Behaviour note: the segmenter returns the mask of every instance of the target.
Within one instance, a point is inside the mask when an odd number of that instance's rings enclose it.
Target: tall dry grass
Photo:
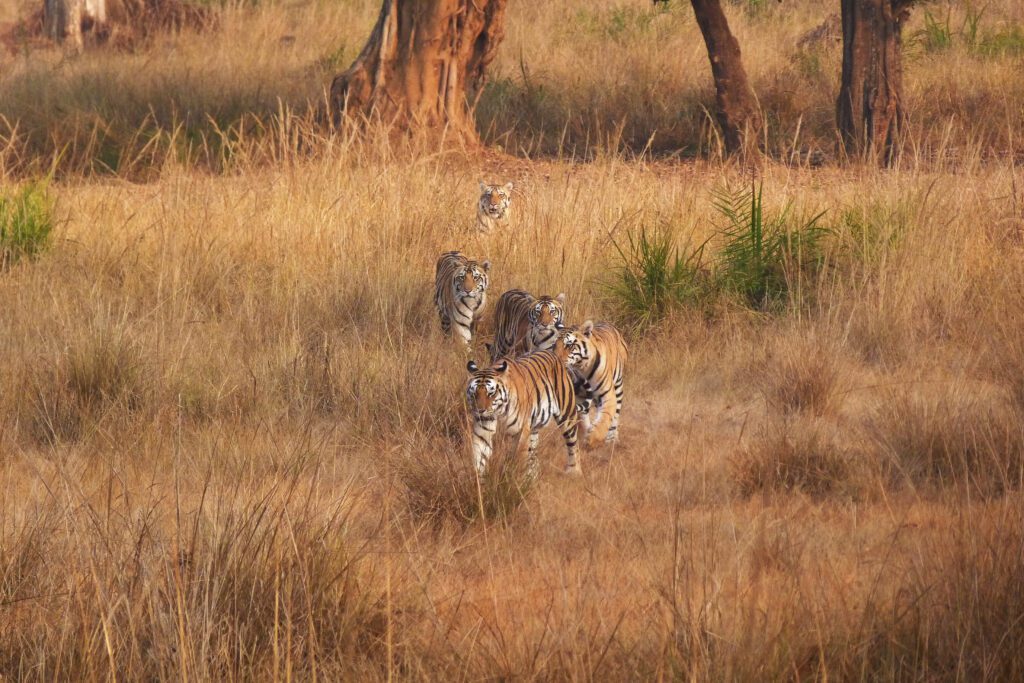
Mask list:
[[[629,159],[602,131],[617,109],[593,93],[643,112],[643,92],[614,93],[614,71],[568,67],[633,55],[624,64],[664,80],[666,102],[685,86],[709,103],[703,54],[657,22],[696,35],[681,6],[660,14],[641,2],[513,7],[508,42],[496,73],[526,89],[516,47],[522,45],[531,84],[564,84],[559,117],[584,102],[597,117],[564,134],[591,163],[389,148],[388,144],[308,131],[299,113],[272,118],[273,132],[226,144],[228,163],[195,166],[186,154],[145,156],[121,145],[134,177],[75,177],[94,167],[92,152],[63,157],[49,250],[0,273],[0,676],[13,679],[638,679],[741,680],[790,679],[1017,680],[1024,673],[1021,390],[1022,178],[1012,159],[989,151],[1013,150],[1002,115],[979,117],[969,137],[952,128],[944,149],[964,151],[935,164],[928,147],[893,171],[767,163],[763,171],[765,211],[824,215],[821,257],[779,305],[762,311],[714,282],[723,244],[712,189],[749,183],[747,174],[726,165]],[[492,287],[566,292],[568,318],[628,321],[606,282],[622,268],[619,246],[658,226],[683,250],[706,242],[706,295],[686,299],[631,336],[621,443],[583,455],[583,479],[559,477],[559,435],[545,431],[540,481],[524,489],[511,466],[478,487],[468,467],[462,399],[465,355],[441,338],[428,290],[437,253],[453,247],[492,260]],[[170,112],[187,93],[199,113],[260,96],[322,86],[322,75],[291,78],[336,39],[311,27],[372,20],[373,3],[225,8],[221,38],[175,35],[136,54],[94,54],[47,67],[57,55],[32,53],[0,78],[0,110],[24,112],[24,138],[4,156],[4,192],[27,170],[51,168],[55,141],[78,139],[61,114],[90,107],[81,76],[115,68],[108,110],[137,132],[140,111]],[[731,8],[760,84],[786,56],[770,52],[817,21],[811,3],[769,4],[754,13]],[[480,120],[523,115],[486,132],[511,150],[553,151],[566,118],[533,119],[529,109],[497,108]],[[480,176],[517,182],[510,230],[483,237],[471,231],[476,182]],[[621,10],[667,40],[662,51],[627,24],[611,41],[590,37],[573,56],[561,31],[592,31],[582,19],[528,33],[525,21],[596,12],[606,29]],[[958,92],[977,64],[1010,69],[1006,55],[989,62],[956,46],[907,66],[910,91],[955,62],[948,92]],[[978,102],[1020,107],[1011,83],[996,80]],[[49,79],[62,79],[61,110],[35,107]],[[655,65],[686,59],[700,66],[672,81]],[[298,37],[287,60],[270,44],[285,28]],[[1017,7],[992,4],[991,21],[1022,21]],[[712,134],[678,123],[678,138]],[[319,134],[315,155],[297,142]],[[818,91],[809,112],[832,105]],[[917,123],[921,141],[940,129]],[[657,111],[635,125],[657,128]]]

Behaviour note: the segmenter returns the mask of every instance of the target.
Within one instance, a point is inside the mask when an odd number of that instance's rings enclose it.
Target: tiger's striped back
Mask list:
[[[447,335],[452,335],[453,329],[461,341],[468,347],[471,342],[477,321],[482,314],[486,301],[486,292],[489,284],[488,271],[490,267],[490,261],[479,262],[469,259],[456,250],[441,254],[437,262],[435,276],[435,304],[439,314],[442,331]]]
[[[578,422],[573,380],[567,368],[565,356],[552,351],[537,351],[514,360],[505,359],[489,368],[480,369],[471,361],[467,367],[472,374],[467,384],[466,395],[467,403],[473,419],[473,444],[474,464],[481,475],[485,472],[492,450],[492,441],[498,422],[503,423],[509,436],[520,435],[521,449],[528,450],[528,464],[532,474],[536,473],[537,432],[552,421],[561,427],[567,450],[567,469],[575,472]]]
[[[503,357],[513,357],[536,350],[547,350],[554,346],[558,330],[564,318],[564,294],[560,294],[556,297],[544,296],[537,298],[522,289],[512,289],[503,293],[497,303],[495,311],[495,336],[491,351],[492,362]]]

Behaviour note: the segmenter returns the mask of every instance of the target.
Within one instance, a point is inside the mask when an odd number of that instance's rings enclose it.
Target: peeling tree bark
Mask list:
[[[756,144],[761,126],[761,118],[755,95],[749,83],[743,64],[739,44],[731,32],[719,0],[690,0],[706,45],[716,89],[716,118],[722,130],[727,153],[732,154],[751,151],[750,144]]]
[[[843,60],[840,93],[837,102],[837,123],[842,143],[848,155],[892,161],[905,115],[902,100],[901,26],[908,17],[913,0],[841,0],[843,43]]]
[[[504,23],[507,0],[383,0],[381,11],[370,38],[353,64],[333,81],[330,92],[330,103],[336,124],[346,117],[364,120],[376,120],[398,129],[430,134],[445,134],[471,143],[478,139],[471,113],[483,85],[486,67],[492,62],[504,34]]]

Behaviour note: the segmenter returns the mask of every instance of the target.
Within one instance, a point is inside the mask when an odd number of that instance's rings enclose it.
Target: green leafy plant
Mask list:
[[[702,294],[704,277],[701,265],[705,242],[687,253],[681,252],[674,242],[672,231],[664,228],[649,232],[644,227],[638,237],[630,234],[628,246],[623,248],[615,244],[621,258],[621,265],[612,281],[606,283],[608,289],[626,316],[638,327],[643,328],[665,317],[672,309],[695,301]]]
[[[821,239],[828,231],[818,225],[824,211],[792,227],[792,205],[788,204],[778,216],[765,216],[763,206],[763,186],[752,183],[750,189],[734,191],[723,189],[714,191],[714,206],[728,222],[719,233],[724,239],[717,275],[722,287],[739,295],[752,307],[764,310],[790,291],[790,286],[805,270],[815,268],[821,260]]]
[[[966,7],[963,22],[958,30],[953,29],[950,11],[940,18],[927,11],[924,14],[924,27],[913,35],[927,52],[940,52],[949,50],[957,43],[962,44],[966,50],[982,57],[991,58],[1024,54],[1024,31],[1018,26],[1003,27],[994,31],[982,31],[981,23],[985,8],[977,9],[969,2]]]
[[[978,40],[974,48],[977,53],[985,57],[993,58],[1006,56],[1013,57],[1024,55],[1024,29],[1018,26],[1014,26],[986,34]]]
[[[34,257],[46,248],[53,228],[52,201],[44,183],[31,183],[25,185],[16,193],[0,195],[0,268],[6,268],[24,257]]]
[[[949,11],[941,20],[928,11],[924,11],[924,28],[918,31],[916,36],[927,52],[940,52],[950,49],[953,45],[953,32],[951,26]]]

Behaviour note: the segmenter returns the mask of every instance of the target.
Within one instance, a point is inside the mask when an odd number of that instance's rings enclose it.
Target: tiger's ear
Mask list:
[[[466,367],[469,373],[473,374],[478,372],[478,367],[473,360],[469,360]]]
[[[592,320],[586,320],[581,327],[581,331],[584,336],[589,338],[593,332],[594,324]]]
[[[500,374],[505,373],[508,369],[508,360],[503,359],[499,365],[493,369]]]
[[[563,293],[559,293],[555,298],[560,304],[564,304],[566,297],[566,296],[564,292]]]
[[[489,271],[489,270],[491,266],[491,262],[488,260],[486,260],[481,264],[483,269],[485,272]]]
[[[488,186],[481,180],[478,181],[479,184],[480,192],[484,193],[488,190]]]
[[[513,182],[508,182],[503,186],[503,190],[507,193],[511,193],[514,187],[514,186]]]

